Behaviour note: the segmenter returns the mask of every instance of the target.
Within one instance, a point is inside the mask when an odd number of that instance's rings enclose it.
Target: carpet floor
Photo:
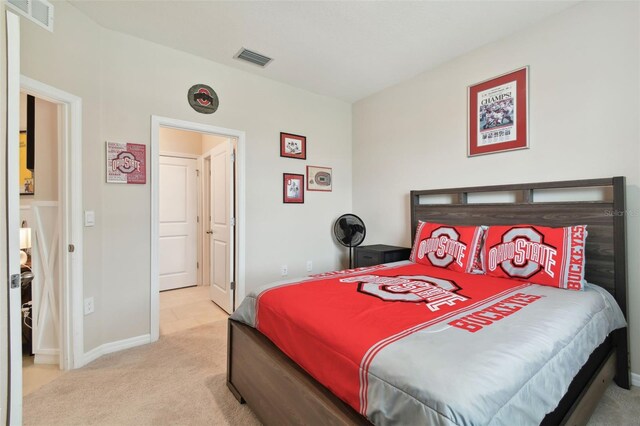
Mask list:
[[[260,424],[249,408],[238,403],[226,386],[226,351],[227,321],[223,320],[162,337],[158,342],[105,356],[82,368],[65,374],[24,398],[24,425],[204,425],[237,425],[248,426]],[[614,425],[619,426],[640,425],[640,389],[634,388],[630,392],[611,384],[588,424],[592,426]]]
[[[80,369],[71,371],[24,398],[23,407],[23,425],[236,425],[260,425],[259,421],[247,406],[238,403],[226,386],[226,354],[227,320],[222,320],[161,338],[158,342],[105,356]]]

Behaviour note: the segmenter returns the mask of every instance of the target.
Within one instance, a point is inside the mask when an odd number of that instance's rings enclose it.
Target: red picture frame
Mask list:
[[[289,133],[281,132],[280,135],[280,156],[283,157],[301,159],[306,159],[306,137]]]
[[[302,174],[283,173],[283,203],[304,203],[304,184],[305,182],[304,175]]]
[[[468,157],[506,151],[529,148],[528,125],[528,66],[516,70],[470,86],[468,88]]]

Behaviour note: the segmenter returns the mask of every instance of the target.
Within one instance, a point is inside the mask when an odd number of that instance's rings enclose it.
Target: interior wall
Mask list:
[[[305,275],[306,260],[313,260],[314,272],[333,270],[341,266],[342,251],[333,242],[330,231],[333,220],[351,208],[351,105],[231,68],[182,52],[101,28],[67,2],[56,2],[56,32],[50,33],[28,23],[22,26],[22,71],[24,75],[81,97],[83,102],[83,208],[96,212],[96,226],[84,229],[84,297],[94,296],[96,312],[84,317],[85,352],[105,343],[148,334],[150,330],[150,185],[118,185],[105,183],[105,141],[142,143],[148,146],[150,142],[150,116],[155,115],[245,131],[246,201],[246,267],[245,286],[248,292],[260,285],[279,278],[281,265],[287,264],[290,276]],[[307,164],[332,167],[334,183],[332,193],[306,193],[304,205],[282,204],[282,173],[305,173]],[[198,114],[187,104],[185,96],[190,86],[200,82],[212,85],[221,99],[217,113],[209,115]],[[307,136],[307,161],[279,157],[279,135],[281,131]]]
[[[58,201],[58,141],[59,137],[58,128],[58,106],[55,104],[36,97],[35,106],[35,131],[36,135],[35,140],[35,193],[33,197],[34,201]]]
[[[51,33],[24,19],[21,20],[21,71],[24,75],[82,98],[82,164],[84,172],[82,182],[83,189],[82,196],[84,210],[94,210],[96,214],[96,226],[84,228],[83,243],[83,297],[94,296],[95,312],[83,317],[85,351],[94,348],[105,342],[102,323],[108,321],[109,315],[119,317],[118,309],[103,307],[102,291],[108,292],[110,283],[104,281],[103,272],[109,268],[118,269],[119,264],[104,265],[102,252],[111,248],[102,238],[109,234],[104,228],[106,218],[102,215],[103,207],[102,188],[105,184],[105,140],[100,131],[101,97],[99,79],[101,74],[100,57],[101,38],[95,24],[66,3],[56,3],[56,14],[55,31]],[[117,208],[115,214],[127,215],[127,209]],[[117,240],[122,230],[114,230],[113,237]],[[123,295],[127,293],[124,288],[119,288]],[[133,317],[134,321],[145,320]],[[135,255],[129,252],[125,256]],[[123,241],[124,248],[128,241]]]
[[[640,130],[639,4],[635,2],[583,2],[541,23],[464,55],[441,66],[360,101],[353,105],[353,159],[354,210],[367,224],[367,244],[380,243],[410,246],[409,190],[606,177],[622,175],[627,177],[629,286],[629,315],[631,342],[632,371],[640,373],[640,315],[632,308],[640,305],[640,263],[631,260],[640,258]],[[529,130],[531,149],[467,158],[467,86],[518,68],[529,64]]]
[[[226,142],[230,138],[226,137],[217,135],[203,134],[202,137],[202,152],[205,153],[209,151],[219,144]]]
[[[159,134],[160,152],[177,153],[199,156],[204,154],[220,144],[226,142],[229,138],[224,136],[208,134],[165,127],[161,127]]]
[[[178,153],[198,156],[202,154],[202,145],[203,135],[200,133],[171,128],[161,127],[159,133],[159,140],[160,152]]]

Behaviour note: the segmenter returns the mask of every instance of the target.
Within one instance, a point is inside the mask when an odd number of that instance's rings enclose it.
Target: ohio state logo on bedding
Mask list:
[[[500,277],[505,277],[528,281],[532,283],[568,289],[579,290],[584,287],[585,253],[587,232],[586,225],[582,225],[560,228],[556,228],[528,225],[519,225],[515,226],[492,226],[487,229],[483,253],[483,260],[486,274]]]
[[[483,228],[474,226],[452,226],[434,223],[429,223],[419,221],[410,260],[414,262],[468,273],[472,271],[474,262],[479,253],[481,240],[483,235]]]
[[[357,292],[377,297],[385,301],[417,303],[424,302],[430,311],[435,312],[445,305],[452,306],[458,302],[465,301],[469,299],[457,292],[461,289],[454,281],[422,275],[416,276],[390,276],[365,275],[341,279],[340,282],[347,283],[358,283]]]
[[[553,278],[555,274],[553,268],[556,264],[557,248],[544,244],[544,236],[533,228],[513,228],[504,234],[502,238],[502,243],[496,245],[490,248],[487,261],[489,270],[495,270],[499,265],[508,276],[526,279],[537,273],[542,269],[551,277]]]
[[[455,261],[460,267],[464,267],[462,261],[465,257],[466,245],[459,241],[460,235],[454,228],[448,227],[442,227],[432,232],[431,237],[421,241],[418,250],[418,258],[422,259],[425,255],[433,265],[445,268]]]

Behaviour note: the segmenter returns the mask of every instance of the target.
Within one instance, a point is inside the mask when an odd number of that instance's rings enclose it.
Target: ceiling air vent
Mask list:
[[[6,0],[6,4],[14,11],[50,31],[53,32],[54,8],[52,4],[45,0]]]
[[[245,48],[241,48],[239,52],[234,56],[234,58],[249,62],[253,64],[264,68],[268,64],[273,60],[273,59],[253,51],[249,50]]]

